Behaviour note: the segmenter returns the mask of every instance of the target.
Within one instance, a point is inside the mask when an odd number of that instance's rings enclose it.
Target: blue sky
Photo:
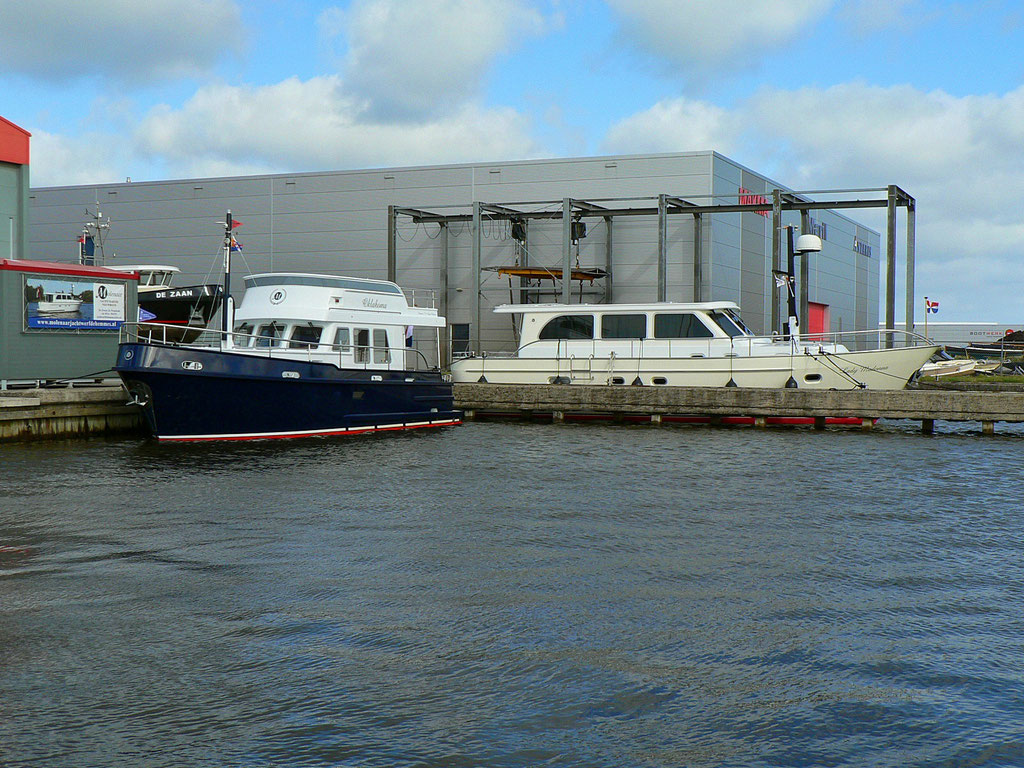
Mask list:
[[[32,183],[36,186],[439,163],[714,149],[797,190],[900,185],[918,200],[918,293],[940,301],[938,320],[985,320],[1024,325],[1024,216],[1019,212],[1024,180],[1024,7],[1020,0],[961,2],[906,0],[354,0],[339,3],[292,0],[0,0],[0,115],[33,132]],[[881,231],[885,221],[869,210],[854,216]]]

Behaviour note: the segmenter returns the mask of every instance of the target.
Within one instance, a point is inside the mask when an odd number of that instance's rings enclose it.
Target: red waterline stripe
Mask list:
[[[378,431],[399,431],[411,429],[457,425],[462,425],[462,419],[455,419],[404,425],[399,425],[379,427],[365,427],[345,428],[332,430],[286,433],[243,435],[208,436],[186,437],[165,437],[157,436],[158,442],[197,442],[287,439],[320,436],[354,435]]]

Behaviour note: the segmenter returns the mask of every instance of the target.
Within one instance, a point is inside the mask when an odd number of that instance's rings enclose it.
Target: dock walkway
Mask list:
[[[1024,422],[1024,391],[983,392],[928,389],[912,389],[895,391],[663,387],[539,385],[458,384],[455,388],[456,407],[465,411],[467,420],[484,416],[507,416],[529,418],[549,414],[557,421],[571,415],[595,415],[616,418],[646,417],[657,423],[670,416],[706,416],[715,419],[739,416],[753,417],[755,425],[765,426],[770,418],[811,418],[819,429],[825,426],[827,417],[858,418],[863,429],[870,429],[876,419],[908,419],[921,421],[923,432],[932,433],[936,420],[981,422],[983,433],[992,433],[996,422]]]

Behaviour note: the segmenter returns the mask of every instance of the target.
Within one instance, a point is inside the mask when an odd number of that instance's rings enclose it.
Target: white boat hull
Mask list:
[[[825,353],[800,350],[792,355],[669,358],[601,357],[536,358],[526,357],[469,357],[452,363],[452,378],[455,383],[484,382],[500,384],[644,385],[704,387],[725,387],[731,381],[740,387],[761,388],[785,388],[792,377],[799,389],[850,389],[860,387],[885,390],[903,389],[913,375],[938,350],[934,345],[916,347]]]

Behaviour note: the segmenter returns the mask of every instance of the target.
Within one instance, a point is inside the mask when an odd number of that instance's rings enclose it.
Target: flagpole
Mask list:
[[[925,329],[924,334],[926,338],[929,338],[928,333],[928,316],[930,313],[928,298],[926,295],[924,298],[926,307],[925,310]]]

